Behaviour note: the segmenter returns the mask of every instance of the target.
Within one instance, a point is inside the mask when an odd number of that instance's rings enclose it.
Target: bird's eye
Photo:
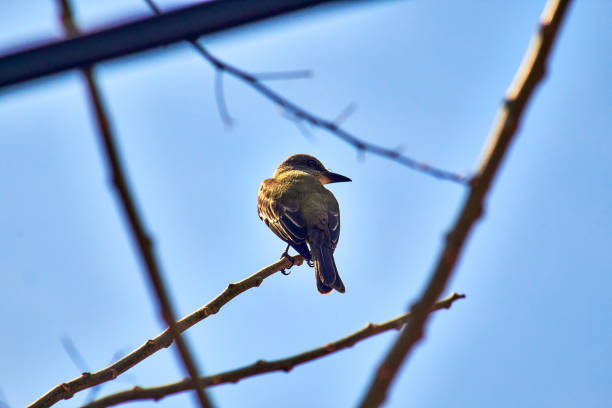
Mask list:
[[[316,162],[313,160],[311,159],[307,161],[308,166],[313,167],[317,167]]]

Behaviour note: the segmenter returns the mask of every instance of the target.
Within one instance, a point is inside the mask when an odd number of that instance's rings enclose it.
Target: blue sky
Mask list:
[[[203,305],[232,283],[277,260],[285,245],[256,217],[257,188],[290,153],[309,153],[354,182],[329,186],[341,205],[342,232],[335,258],[348,292],[318,295],[312,270],[302,265],[286,277],[278,274],[229,303],[221,312],[189,330],[186,336],[203,372],[210,374],[266,359],[282,358],[342,337],[370,322],[379,322],[400,315],[421,292],[465,194],[463,187],[423,175],[369,154],[361,161],[352,146],[314,128],[309,139],[271,103],[237,80],[225,77],[225,94],[235,125],[227,129],[218,116],[214,93],[214,70],[184,43],[99,65],[96,70],[138,204],[152,234],[177,311],[183,316]],[[468,294],[449,311],[438,312],[428,326],[427,339],[415,349],[394,385],[387,406],[605,407],[612,398],[611,378],[612,354],[612,190],[611,186],[612,72],[612,2],[592,0],[573,2],[554,50],[548,75],[529,105],[517,138],[502,167],[487,202],[485,213],[470,238],[448,289]],[[70,72],[0,92],[0,267],[0,310],[6,335],[0,336],[0,400],[14,408],[26,405],[56,385],[81,374],[62,347],[62,338],[69,337],[93,371],[107,366],[117,352],[129,352],[163,328],[112,190],[79,74]],[[472,0],[385,2],[290,17],[202,40],[215,55],[251,72],[312,69],[313,79],[271,82],[273,88],[314,113],[333,119],[352,101],[359,108],[344,126],[364,140],[390,147],[402,146],[408,156],[457,172],[468,173],[474,169],[498,107],[534,32],[544,1],[489,2]],[[321,360],[298,367],[289,374],[269,374],[209,390],[217,406],[354,406],[397,333],[388,333]],[[0,53],[61,34],[54,1],[2,2],[0,6]],[[163,350],[101,389],[99,395],[139,385],[156,385],[182,378],[174,350]],[[104,2],[75,1],[78,21],[84,29],[148,13],[144,2],[111,0]],[[189,394],[136,404],[130,406],[182,407],[193,401]],[[55,406],[73,407],[87,400],[87,391]],[[163,2],[165,8],[187,3]]]

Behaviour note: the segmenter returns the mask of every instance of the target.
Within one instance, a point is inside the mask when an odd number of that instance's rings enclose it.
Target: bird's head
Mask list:
[[[286,171],[296,170],[304,172],[314,176],[323,184],[338,182],[346,182],[351,181],[351,179],[342,175],[330,171],[317,159],[311,155],[303,154],[295,154],[288,158],[279,165],[274,174],[275,178],[279,174]]]

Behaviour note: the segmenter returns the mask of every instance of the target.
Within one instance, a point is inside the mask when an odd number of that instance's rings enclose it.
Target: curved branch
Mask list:
[[[261,374],[278,371],[289,372],[296,366],[334,353],[350,347],[359,342],[368,338],[393,329],[400,330],[409,318],[410,312],[379,324],[368,324],[363,328],[345,337],[317,348],[283,359],[268,361],[260,360],[253,364],[229,371],[200,378],[199,383],[202,388],[228,383],[235,383],[245,378]],[[106,396],[86,404],[82,408],[97,408],[106,407],[137,400],[159,400],[167,396],[192,389],[192,384],[189,379],[184,379],[174,383],[148,388],[135,387],[131,389]],[[449,296],[435,303],[430,311],[449,309],[455,300],[466,297],[462,294],[453,293]]]
[[[223,82],[223,71],[217,69],[215,73],[215,94],[217,102],[218,111],[225,126],[228,127],[232,126],[233,122],[234,122],[231,116],[227,107],[224,89]]]
[[[27,408],[36,408],[49,407],[61,400],[71,398],[73,394],[105,382],[113,380],[118,376],[156,352],[171,345],[173,338],[171,332],[167,329],[156,337],[148,340],[141,346],[119,360],[105,368],[93,373],[84,373],[79,377],[56,386],[32,404]],[[197,323],[216,313],[227,303],[246,290],[257,287],[268,277],[279,271],[290,267],[291,263],[286,257],[236,283],[230,283],[225,290],[212,300],[202,307],[176,322],[177,331],[183,332]],[[293,257],[294,265],[301,265],[304,259],[301,255],[297,255]]]
[[[548,57],[570,0],[550,0],[543,13],[539,29],[526,54],[515,79],[507,92],[505,102],[500,111],[491,131],[486,152],[476,175],[470,185],[469,193],[459,216],[452,230],[447,234],[445,247],[439,257],[436,268],[425,290],[417,302],[413,304],[411,316],[404,329],[395,342],[378,368],[374,378],[360,406],[369,408],[381,405],[385,400],[387,392],[401,365],[413,347],[423,336],[424,327],[433,304],[445,288],[462,250],[470,231],[483,212],[485,198],[505,154],[518,128],[521,116],[534,90],[544,76]]]
[[[105,156],[120,203],[125,218],[129,227],[129,232],[138,249],[138,255],[144,267],[148,280],[154,291],[160,315],[168,326],[176,343],[181,363],[190,377],[190,380],[196,387],[199,375],[195,360],[186,343],[177,330],[175,316],[170,298],[164,282],[162,272],[156,257],[152,239],[147,233],[141,216],[138,211],[135,200],[129,188],[126,174],[121,164],[121,159],[99,89],[94,77],[92,67],[81,68],[86,83],[88,96],[94,111],[98,131],[104,150]],[[60,17],[68,36],[77,34],[78,30],[68,0],[58,0],[61,12]],[[201,408],[209,408],[213,406],[204,392],[196,388],[196,394]]]
[[[420,172],[436,178],[451,181],[464,185],[469,183],[469,177],[438,168],[404,155],[400,150],[383,147],[360,139],[339,126],[339,122],[327,120],[307,111],[276,92],[261,82],[261,76],[254,75],[221,60],[212,54],[196,40],[190,40],[190,42],[204,58],[220,72],[225,72],[239,79],[279,106],[298,120],[303,120],[314,126],[324,129],[353,146],[360,153],[368,152],[391,160]],[[154,13],[158,16],[163,14],[157,5],[151,0],[144,0]],[[220,105],[219,109],[221,113],[222,120],[227,123],[226,107]],[[217,99],[218,103],[222,102],[217,91]]]

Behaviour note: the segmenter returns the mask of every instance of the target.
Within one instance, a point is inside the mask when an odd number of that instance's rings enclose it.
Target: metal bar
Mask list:
[[[70,39],[56,41],[0,57],[0,88],[76,68],[88,67],[96,63],[184,40],[196,39],[200,36],[213,33],[325,3],[343,2],[336,0],[218,0],[171,11],[158,16],[149,17],[107,28]]]

